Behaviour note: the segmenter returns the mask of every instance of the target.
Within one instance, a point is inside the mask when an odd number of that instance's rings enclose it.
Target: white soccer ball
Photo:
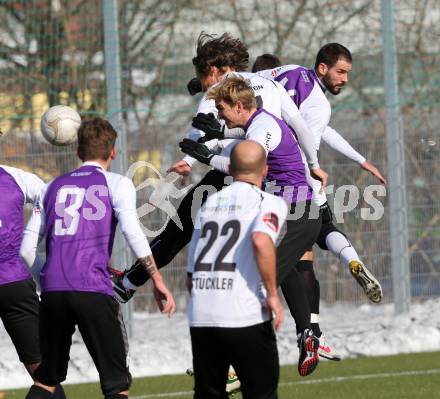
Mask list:
[[[71,144],[77,140],[77,133],[81,122],[81,118],[77,111],[68,106],[62,105],[57,105],[50,108],[43,115],[41,121],[41,130],[43,135],[48,142],[54,145],[62,146]]]

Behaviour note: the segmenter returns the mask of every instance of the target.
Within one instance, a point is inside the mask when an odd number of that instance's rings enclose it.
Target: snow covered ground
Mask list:
[[[413,304],[408,315],[394,317],[392,305],[371,306],[367,304],[356,307],[349,305],[322,306],[321,315],[321,326],[329,341],[344,358],[363,356],[374,356],[427,351],[440,351],[440,298],[420,304]],[[178,314],[169,319],[161,315],[152,315],[136,314],[133,336],[130,341],[130,368],[134,377],[167,374],[182,374],[191,364],[191,350],[186,315]],[[0,328],[0,389],[28,386],[32,382],[18,361],[15,351],[5,331]],[[98,376],[90,357],[82,343],[80,335],[75,333],[72,349],[67,383],[98,381]],[[278,343],[281,364],[297,363],[298,354],[293,322],[287,314],[286,321],[278,337]]]

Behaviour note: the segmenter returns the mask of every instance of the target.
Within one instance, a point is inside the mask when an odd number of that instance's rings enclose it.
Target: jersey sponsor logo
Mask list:
[[[87,176],[91,174],[93,172],[74,172],[69,175],[75,177]]]
[[[254,85],[256,86],[252,86],[252,89],[255,91],[262,90],[264,87],[261,85]]]
[[[301,71],[301,74],[304,81],[305,82],[309,83],[310,81],[306,71]]]
[[[270,132],[267,132],[266,135],[265,146],[269,151],[270,149],[270,143],[271,137],[272,137]]]
[[[264,223],[272,230],[275,232],[278,232],[279,226],[279,222],[278,217],[275,213],[269,212],[264,215],[263,218]]]

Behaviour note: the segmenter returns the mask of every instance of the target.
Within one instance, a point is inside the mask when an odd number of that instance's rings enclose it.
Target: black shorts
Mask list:
[[[281,239],[277,244],[277,281],[280,285],[307,250],[311,250],[318,237],[322,223],[319,209],[310,201],[306,201],[306,203],[299,203],[291,207],[290,215],[288,214],[286,222],[280,235]]]
[[[330,207],[327,202],[321,206],[322,224],[316,243],[320,248],[324,250],[328,250],[326,242],[326,238],[330,233],[334,232],[338,232],[346,237],[346,235],[334,225],[333,220],[333,215]]]
[[[41,361],[39,338],[39,301],[34,281],[31,279],[0,285],[0,317],[17,351],[20,361],[27,365],[37,363]]]
[[[270,321],[263,323],[241,328],[205,327],[191,327],[190,331],[192,346],[195,383],[195,399],[227,399],[228,395],[225,390],[229,366],[233,366],[241,383],[241,391],[244,399],[277,399],[277,387],[279,379],[279,361],[275,334]]]
[[[72,337],[76,324],[99,373],[102,392],[106,395],[116,394],[129,388],[131,380],[127,362],[128,350],[127,338],[124,325],[118,303],[113,297],[99,293],[87,292],[73,292],[61,291],[59,292],[46,292],[41,295],[40,316],[40,329],[42,356],[42,362],[35,372],[36,380],[48,386],[54,386],[62,382],[66,379]]]

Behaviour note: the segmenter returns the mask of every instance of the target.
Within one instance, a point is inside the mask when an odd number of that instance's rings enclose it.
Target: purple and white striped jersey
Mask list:
[[[332,148],[361,165],[366,159],[359,153],[336,131],[329,126],[331,114],[331,106],[325,94],[325,88],[313,69],[309,69],[298,65],[286,65],[277,68],[258,72],[260,76],[277,81],[284,87],[288,94],[297,106],[313,135],[316,150],[319,150],[321,141],[322,140]],[[325,193],[321,192],[321,183],[317,180],[312,178],[308,172],[308,179],[314,191],[314,200],[316,204],[320,206],[327,201]]]
[[[44,187],[43,181],[35,175],[16,168],[0,165],[0,270],[0,285],[25,280],[31,278],[31,274],[20,258],[19,251],[23,236],[24,224],[23,208],[26,203],[38,203],[42,188]]]
[[[287,203],[294,203],[312,199],[312,190],[308,183],[306,175],[306,168],[303,162],[300,148],[290,127],[281,119],[271,114],[263,109],[259,109],[251,116],[244,129],[246,133],[246,139],[255,141],[259,143],[265,148],[267,155],[268,173],[265,181],[266,191],[272,193],[277,196],[281,196],[285,199]]]
[[[284,87],[288,94],[295,103],[313,133],[316,149],[319,149],[321,138],[325,130],[329,123],[331,115],[331,107],[329,102],[325,95],[325,88],[316,75],[315,71],[298,65],[286,65],[271,70],[259,71],[258,75],[277,81]]]
[[[124,235],[136,256],[140,259],[151,254],[151,250],[139,224],[136,211],[136,191],[131,180],[121,175],[105,171],[98,163],[86,162],[79,168],[55,179],[46,186],[42,196],[41,218],[34,213],[26,228],[22,251],[32,250],[43,235],[46,239],[46,262],[42,269],[40,279],[42,292],[53,291],[83,291],[96,292],[113,296],[113,292],[109,268],[116,226],[119,220]]]
[[[331,115],[331,106],[325,95],[326,88],[319,79],[313,69],[308,69],[304,67],[296,65],[286,65],[271,70],[267,70],[258,72],[259,75],[277,81],[284,87],[288,94],[295,103],[313,133],[316,149],[318,150],[320,146],[321,140],[335,150],[357,163],[362,164],[367,159],[359,153],[335,130],[328,126]]]

